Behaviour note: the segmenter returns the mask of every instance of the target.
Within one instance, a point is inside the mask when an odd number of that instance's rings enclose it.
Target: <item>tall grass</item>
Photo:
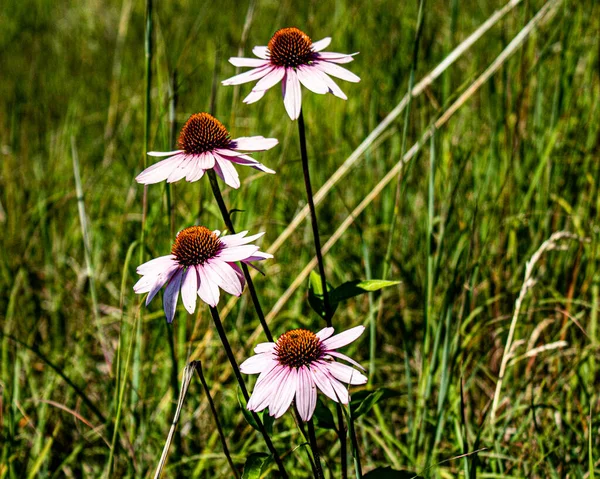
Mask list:
[[[205,182],[198,204],[198,189],[181,183],[147,190],[147,212],[141,213],[144,190],[132,180],[141,168],[141,152],[173,144],[175,124],[181,125],[191,113],[209,109],[216,61],[219,80],[235,74],[225,60],[263,44],[279,26],[299,26],[316,40],[332,35],[331,51],[361,51],[351,66],[362,83],[342,85],[350,100],[304,94],[310,164],[327,280],[333,284],[364,277],[398,279],[399,286],[340,305],[333,324],[338,328],[371,322],[374,335],[351,345],[349,354],[371,369],[369,391],[386,386],[389,397],[353,422],[352,450],[361,454],[348,462],[349,475],[388,465],[430,478],[595,477],[599,448],[598,357],[600,166],[600,5],[594,0],[370,2],[155,2],[151,11],[153,55],[143,55],[147,18],[144,2],[60,2],[8,0],[0,13],[0,300],[0,477],[153,477],[179,400],[172,369],[199,359],[225,437],[220,435],[201,384],[192,384],[181,408],[173,453],[166,464],[163,477],[233,477],[223,443],[239,471],[249,453],[267,451],[260,434],[245,422],[231,371],[206,307],[190,316],[180,307],[172,330],[166,327],[159,300],[142,311],[132,289],[139,255],[158,256],[169,250],[173,232],[200,220],[213,229],[226,228]],[[261,249],[277,251],[254,282],[274,337],[295,326],[319,329],[324,321],[308,307],[305,289],[309,272],[316,268],[295,126],[288,121],[277,90],[250,108],[239,101],[250,87],[216,88],[215,109],[234,136],[262,135],[279,138],[280,146],[260,156],[278,175],[262,178],[242,171],[242,188],[222,192],[236,229],[266,230]],[[238,362],[249,356],[255,343],[266,339],[247,292],[240,300],[220,304],[221,317]],[[304,437],[289,414],[274,423],[271,438],[291,477],[309,477],[311,466]],[[340,477],[339,450],[333,432],[320,420],[314,428],[326,477]],[[545,241],[560,230],[586,240],[565,242],[566,248],[544,252],[531,272],[527,263]],[[521,295],[525,273],[536,284]]]

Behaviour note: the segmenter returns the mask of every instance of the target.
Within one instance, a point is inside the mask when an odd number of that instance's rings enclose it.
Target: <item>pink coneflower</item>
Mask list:
[[[134,291],[139,294],[147,293],[146,306],[150,302],[166,282],[167,284],[163,300],[164,309],[168,323],[173,321],[180,289],[183,303],[189,313],[194,313],[197,295],[208,305],[215,307],[219,300],[219,288],[233,295],[241,296],[245,283],[243,272],[235,262],[249,263],[274,257],[272,255],[259,251],[259,247],[249,243],[262,236],[264,233],[246,237],[247,231],[232,235],[220,236],[220,231],[212,231],[202,226],[191,226],[179,232],[173,245],[171,254],[153,259],[139,266],[136,271],[143,276],[134,286]]]
[[[294,397],[301,417],[304,421],[310,420],[315,409],[317,397],[317,387],[327,396],[337,402],[347,404],[349,400],[348,388],[341,383],[359,385],[367,383],[367,377],[353,368],[335,361],[334,358],[342,359],[364,370],[357,362],[335,350],[355,341],[364,331],[364,326],[358,326],[333,336],[334,328],[328,327],[316,333],[303,329],[295,329],[280,336],[276,343],[270,342],[258,344],[254,350],[258,354],[241,363],[240,370],[246,374],[260,374],[247,407],[251,411],[260,411],[268,407],[271,416],[280,417],[289,407]]]
[[[136,182],[144,184],[154,184],[165,180],[169,183],[181,180],[185,177],[188,182],[193,182],[199,180],[207,170],[214,168],[216,172],[226,184],[234,188],[240,188],[239,176],[232,163],[248,166],[267,173],[276,173],[245,153],[252,151],[262,151],[270,149],[278,144],[278,140],[273,138],[265,138],[261,136],[243,137],[231,139],[229,133],[222,123],[208,113],[198,113],[191,116],[184,125],[179,136],[178,144],[180,149],[168,152],[149,152],[148,155],[158,157],[171,156],[146,169],[136,177]]]
[[[361,78],[337,64],[349,63],[357,53],[349,54],[330,52],[322,52],[331,42],[330,36],[314,43],[307,34],[296,28],[284,28],[277,31],[270,40],[267,46],[256,46],[252,51],[259,59],[234,57],[228,59],[235,67],[256,67],[248,71],[223,81],[222,85],[235,85],[258,80],[252,91],[243,101],[248,104],[259,101],[268,89],[282,81],[284,104],[290,119],[295,120],[299,117],[301,109],[301,84],[314,93],[323,94],[330,92],[346,101],[346,96],[335,82],[329,75],[351,82],[359,82]]]

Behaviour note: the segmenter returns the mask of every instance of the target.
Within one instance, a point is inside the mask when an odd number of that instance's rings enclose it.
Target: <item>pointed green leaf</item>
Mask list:
[[[350,406],[352,413],[352,417],[355,419],[371,410],[373,406],[379,402],[390,398],[397,397],[401,395],[399,391],[387,388],[381,388],[374,391],[365,390],[354,393],[351,398]]]
[[[338,303],[342,301],[365,293],[377,291],[384,288],[395,285],[400,284],[400,281],[373,280],[360,281],[356,280],[354,281],[346,282],[336,288],[331,292],[330,296],[333,303]]]
[[[270,455],[265,453],[253,453],[247,457],[242,476],[242,479],[259,479],[265,471],[272,459]]]
[[[320,275],[314,271],[311,271],[309,278],[308,300],[311,307],[321,318],[326,318],[326,314],[323,297],[323,290]],[[327,282],[327,289],[330,295],[334,288]],[[338,305],[332,302],[333,314]]]
[[[319,397],[317,403],[315,410],[314,415],[317,421],[317,427],[324,429],[330,429],[337,430],[332,413],[329,409],[323,402]]]

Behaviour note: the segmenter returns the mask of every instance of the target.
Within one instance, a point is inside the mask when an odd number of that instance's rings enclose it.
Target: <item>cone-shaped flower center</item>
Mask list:
[[[209,259],[215,256],[220,249],[222,244],[215,233],[203,226],[191,226],[179,232],[172,247],[172,253],[180,265],[187,266],[199,265],[203,264]]]
[[[313,55],[312,42],[309,36],[297,28],[284,28],[279,30],[273,35],[268,44],[271,63],[278,66],[287,67],[296,67],[300,65],[307,64],[312,60]]]
[[[278,338],[275,349],[278,361],[284,365],[297,368],[310,365],[313,362],[321,358],[323,354],[323,347],[321,341],[313,332],[303,329],[297,329],[287,332]]]
[[[191,115],[181,130],[178,142],[180,148],[187,154],[198,154],[218,148],[227,148],[231,142],[229,133],[222,123],[208,113],[200,113]]]

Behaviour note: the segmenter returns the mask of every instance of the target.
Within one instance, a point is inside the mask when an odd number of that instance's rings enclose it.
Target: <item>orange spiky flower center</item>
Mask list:
[[[207,228],[202,226],[191,226],[179,232],[173,245],[171,252],[175,257],[179,264],[186,267],[204,264],[206,261],[215,256],[220,249],[222,244],[217,235]]]
[[[275,32],[268,44],[269,56],[271,63],[284,67],[295,67],[307,64],[313,59],[313,55],[312,42],[309,36],[297,28],[284,28]]]
[[[191,115],[181,130],[178,141],[179,148],[187,154],[198,154],[218,148],[227,148],[231,142],[229,133],[222,123],[208,113],[199,113]]]
[[[321,341],[313,332],[303,329],[296,329],[285,333],[278,338],[275,348],[276,355],[279,362],[284,365],[297,368],[310,365],[313,362],[321,358],[323,354],[323,347]]]

